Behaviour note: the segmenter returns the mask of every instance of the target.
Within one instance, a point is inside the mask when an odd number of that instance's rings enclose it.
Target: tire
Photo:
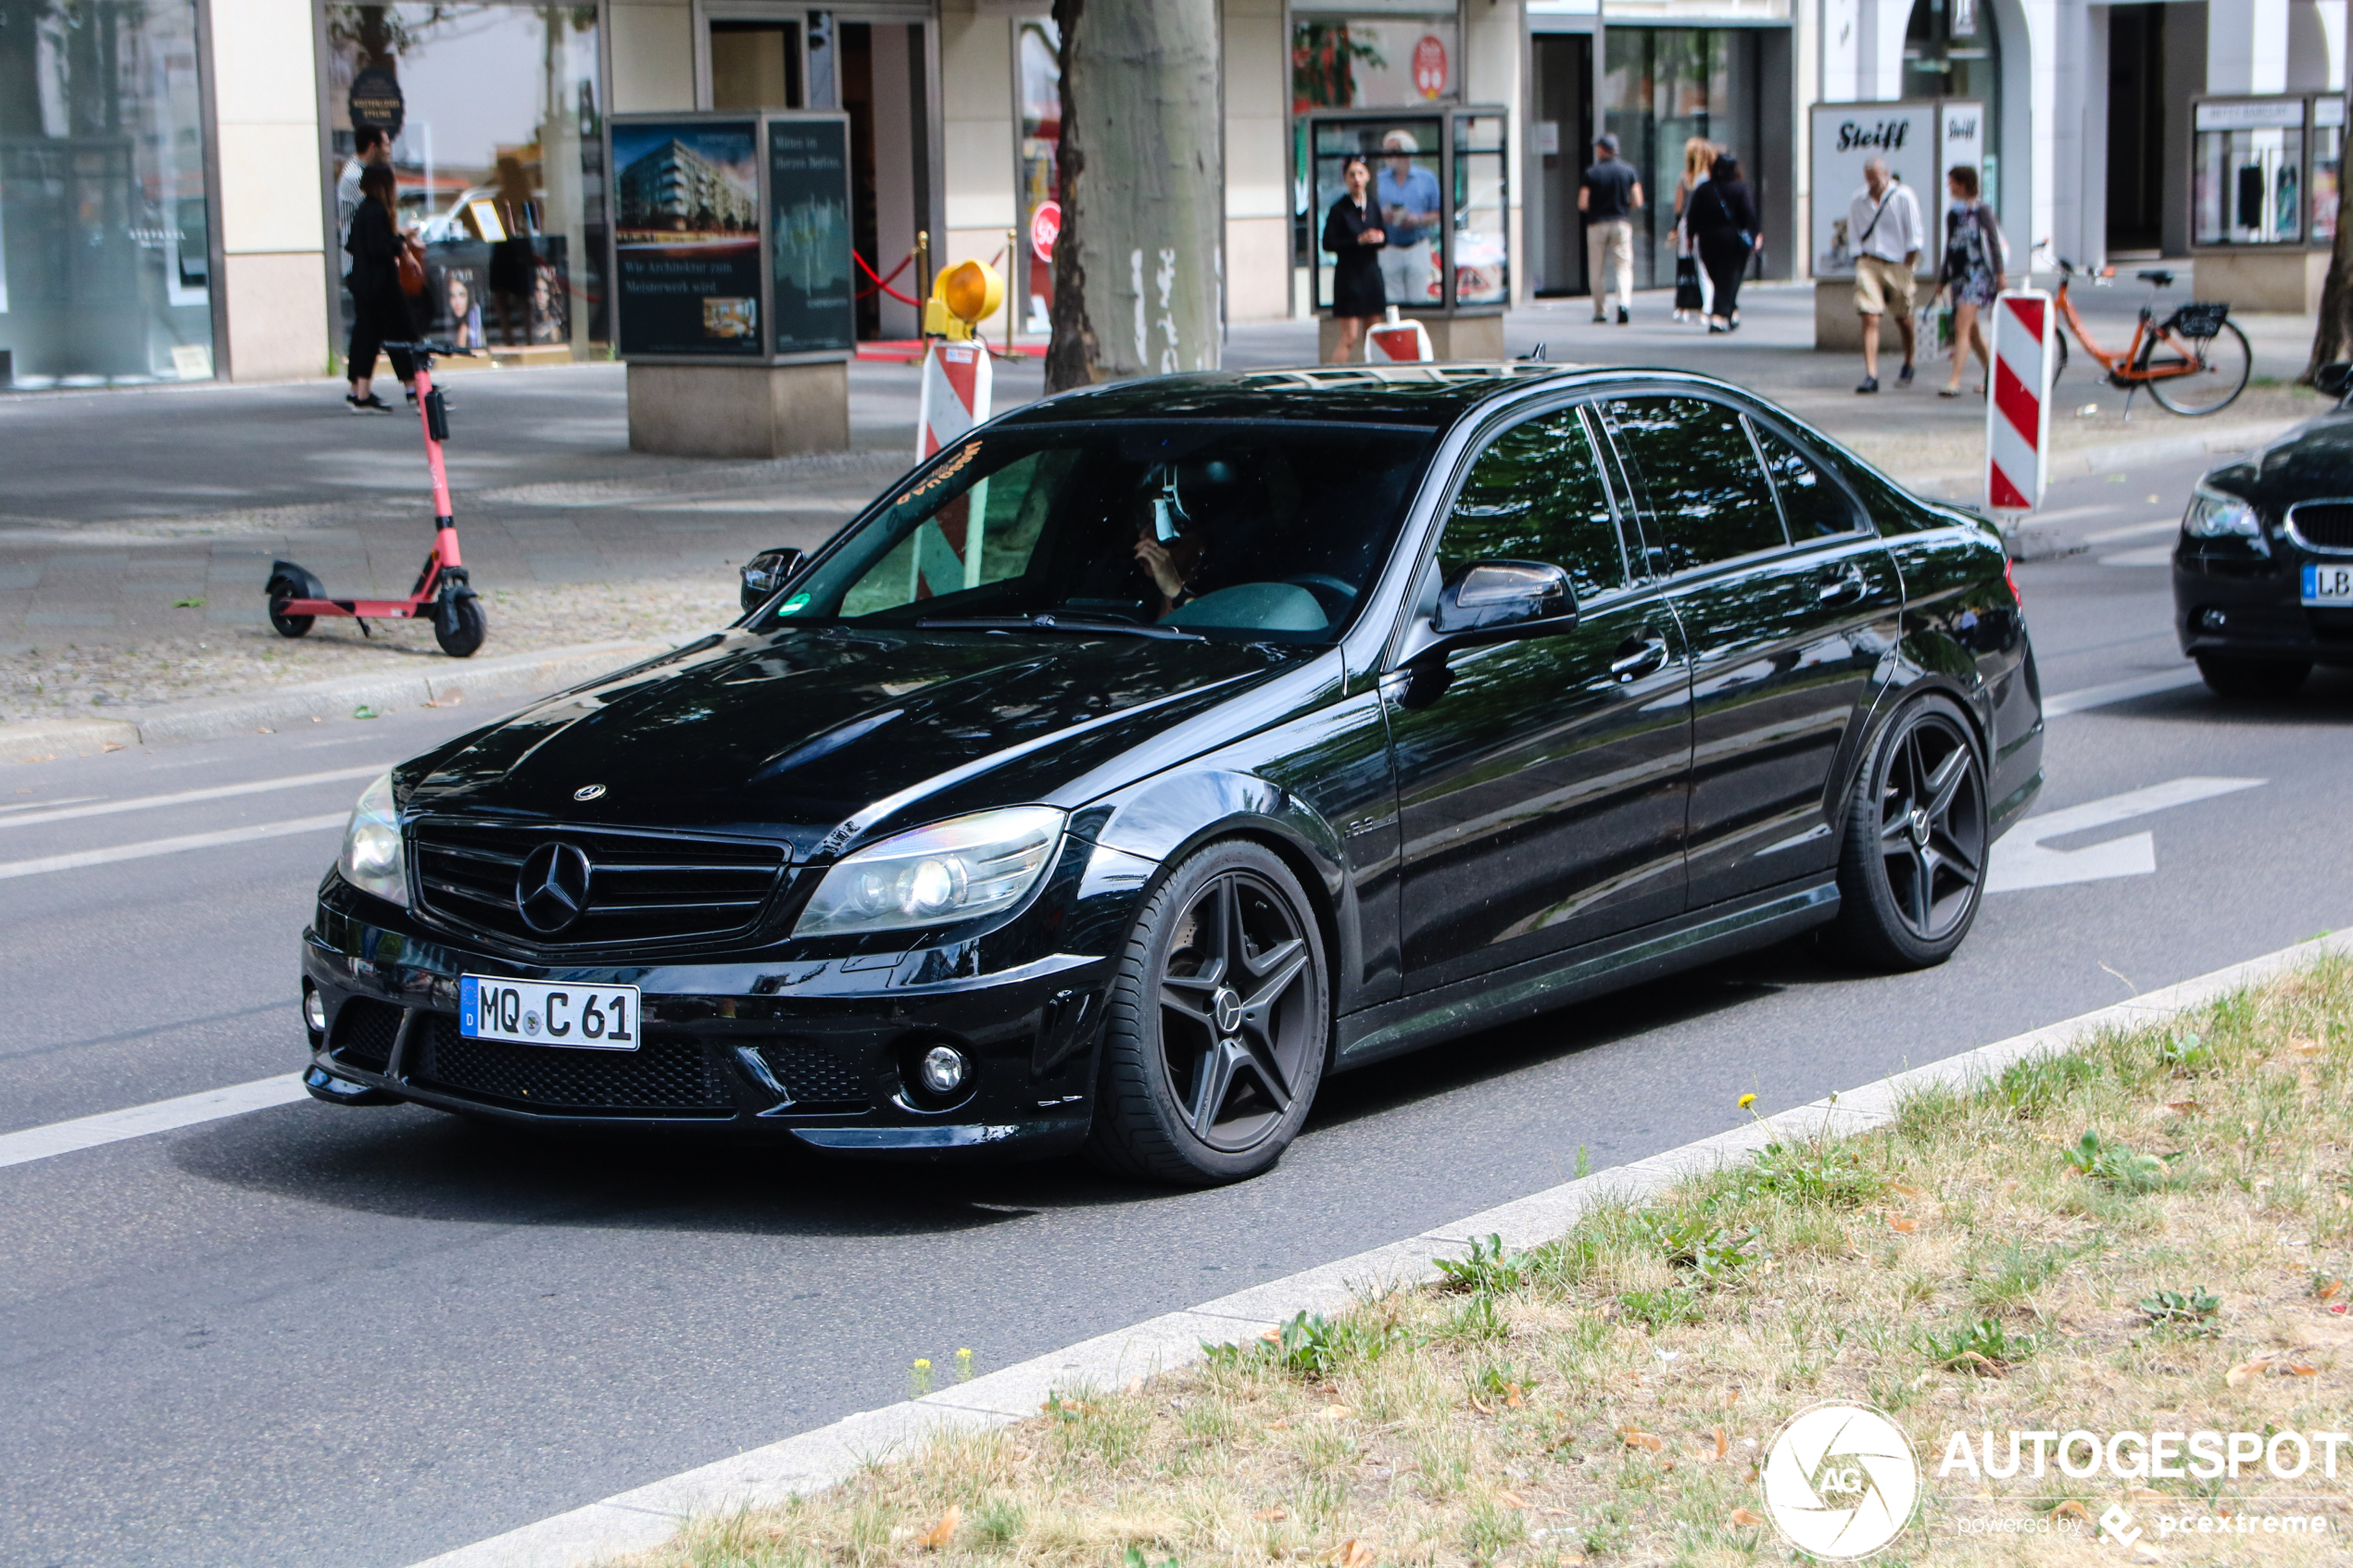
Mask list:
[[[2196,373],[2149,381],[2145,383],[2152,397],[2162,407],[2179,415],[2194,417],[2216,413],[2236,399],[2245,387],[2251,372],[2251,349],[2237,324],[2225,320],[2212,338],[2186,340],[2201,370]],[[2146,367],[2159,370],[2186,363],[2172,338],[2158,342],[2144,358]]]
[[[269,600],[268,616],[272,628],[281,635],[287,638],[298,638],[308,633],[315,623],[315,617],[308,615],[291,615],[284,612],[284,607],[289,601],[289,596],[273,595]]]
[[[434,618],[435,640],[446,655],[459,659],[469,658],[479,649],[486,636],[486,616],[478,598],[471,595],[459,595],[438,601]]]
[[[1842,903],[1837,920],[1824,931],[1824,946],[1850,960],[1883,970],[1918,970],[1944,962],[1961,945],[1978,913],[1991,844],[1985,769],[1975,734],[1961,710],[1946,697],[1928,695],[1904,707],[1886,727],[1859,776],[1847,811],[1838,872]]]
[[[2056,364],[2053,371],[2051,383],[2054,390],[2066,371],[2070,357],[2065,332],[2054,328],[2053,337],[2056,347]]]
[[[1245,1180],[1272,1168],[1302,1124],[1324,1073],[1330,1036],[1329,985],[1322,937],[1304,890],[1280,859],[1260,845],[1236,840],[1211,845],[1182,861],[1146,901],[1131,928],[1110,990],[1088,1156],[1104,1170],[1144,1180],[1197,1186]]]
[[[2208,654],[2196,656],[2196,661],[2204,683],[2218,696],[2238,698],[2271,698],[2287,696],[2302,686],[2313,667],[2309,661],[2288,659],[2259,659]]]

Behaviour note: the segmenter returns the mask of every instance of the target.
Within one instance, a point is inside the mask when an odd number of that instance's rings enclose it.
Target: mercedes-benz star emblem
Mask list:
[[[550,841],[536,847],[524,859],[516,879],[515,904],[524,922],[538,934],[553,935],[570,927],[586,908],[593,867],[585,853],[574,845]]]
[[[1229,987],[1221,986],[1214,992],[1212,1002],[1213,1017],[1215,1027],[1222,1034],[1231,1035],[1239,1030],[1243,1015],[1243,1005],[1238,995]]]
[[[607,792],[607,786],[601,784],[590,784],[574,790],[573,798],[578,802],[589,802],[603,797]]]

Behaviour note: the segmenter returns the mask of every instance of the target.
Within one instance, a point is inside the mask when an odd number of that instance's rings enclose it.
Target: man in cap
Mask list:
[[[1618,297],[1616,320],[1619,325],[1629,322],[1632,287],[1632,214],[1643,205],[1643,192],[1635,169],[1618,157],[1619,141],[1614,133],[1604,132],[1594,141],[1596,162],[1584,171],[1577,204],[1585,220],[1589,264],[1588,275],[1593,299],[1595,323],[1605,321],[1605,296],[1613,283]]]
[[[1378,257],[1387,302],[1407,309],[1430,306],[1428,256],[1433,230],[1440,218],[1441,197],[1436,174],[1412,161],[1419,150],[1415,135],[1405,129],[1393,129],[1383,137],[1384,163],[1377,177],[1375,197],[1382,217],[1386,241]]]

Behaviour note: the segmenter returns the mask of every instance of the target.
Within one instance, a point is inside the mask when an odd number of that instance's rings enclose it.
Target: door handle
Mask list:
[[[1868,591],[1868,581],[1859,568],[1850,562],[1843,568],[1825,569],[1818,580],[1818,600],[1824,604],[1837,604],[1850,602],[1863,597]]]
[[[1667,662],[1668,652],[1667,640],[1655,634],[1641,634],[1629,639],[1620,645],[1609,668],[1610,674],[1621,683],[1655,671]]]

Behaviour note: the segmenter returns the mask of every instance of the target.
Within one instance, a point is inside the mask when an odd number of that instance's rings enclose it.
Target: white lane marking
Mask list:
[[[2083,536],[2086,543],[2102,544],[2163,532],[2169,533],[2179,529],[2179,519],[2167,518],[2146,522],[2093,532]]]
[[[2167,544],[2130,550],[2100,558],[2098,564],[2108,567],[2136,568],[2158,568],[2171,566],[2173,558],[2173,546]]]
[[[299,1074],[283,1075],[0,1135],[0,1167],[10,1166],[265,1109],[308,1098]]]
[[[2114,1006],[1991,1044],[1620,1166],[1542,1190],[1406,1238],[1105,1334],[911,1400],[853,1415],[436,1556],[414,1568],[573,1568],[661,1547],[691,1517],[765,1506],[820,1490],[876,1464],[902,1457],[929,1435],[1000,1427],[1034,1416],[1050,1393],[1088,1387],[1114,1387],[1203,1360],[1207,1346],[1244,1342],[1301,1312],[1335,1312],[1375,1292],[1436,1279],[1435,1259],[1461,1257],[1475,1239],[1497,1235],[1511,1248],[1530,1248],[1557,1239],[1596,1208],[1639,1202],[1716,1168],[1742,1162],[1776,1139],[1862,1133],[1893,1123],[1905,1100],[1930,1087],[1972,1092],[2018,1061],[2077,1047],[2106,1031],[2161,1022],[2327,955],[2353,952],[2353,934],[2341,934],[2259,957]]]
[[[161,808],[374,776],[385,771],[383,764],[313,772],[147,797],[101,801],[94,805],[62,804],[57,809],[0,819],[0,828],[9,828],[128,811]]]
[[[348,810],[328,814],[9,862],[0,862],[0,880],[69,870],[340,827],[348,822]]]
[[[98,797],[74,797],[58,800],[24,802],[7,805],[0,805],[0,815],[35,810],[102,799]]]
[[[2045,700],[2042,716],[2046,720],[2101,706],[2199,684],[2202,680],[2193,666],[2057,695]]]
[[[2048,524],[2111,512],[2118,509],[2114,503],[2102,503],[2032,512],[2028,515],[2027,521],[2037,524]]]
[[[1988,894],[2153,873],[2156,869],[2153,834],[2145,831],[2070,851],[2047,848],[2044,841],[2263,784],[2267,780],[2191,776],[2031,817],[2020,822],[1994,846],[1984,886]]]

